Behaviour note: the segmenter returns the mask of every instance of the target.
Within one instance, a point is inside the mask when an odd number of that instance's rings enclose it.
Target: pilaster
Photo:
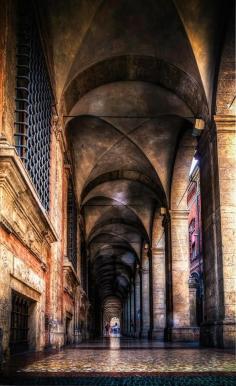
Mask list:
[[[158,244],[160,245],[157,247],[152,247],[152,274],[153,286],[152,284],[153,292],[153,322],[152,339],[163,341],[164,339],[164,333],[166,325],[166,283],[165,260],[164,235],[163,234],[162,240]]]
[[[143,338],[147,338],[149,337],[150,325],[150,291],[149,284],[150,286],[149,267],[149,257],[148,253],[149,251],[148,247],[145,246],[143,250],[142,263],[142,267],[141,271],[142,275],[142,322],[141,337]]]

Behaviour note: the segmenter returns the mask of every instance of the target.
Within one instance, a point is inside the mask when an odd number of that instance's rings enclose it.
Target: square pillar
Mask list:
[[[149,337],[150,325],[150,286],[149,263],[148,248],[144,248],[142,260],[142,313],[142,326],[141,337],[143,338],[147,338]]]
[[[215,116],[215,123],[205,132],[200,141],[199,146],[200,166],[201,174],[202,212],[204,257],[204,279],[205,294],[204,321],[201,327],[201,343],[208,346],[235,347],[236,326],[235,321],[236,287],[236,261],[235,257],[236,245],[236,175],[235,171],[236,167],[236,139],[235,116],[227,116]]]
[[[164,341],[164,332],[166,325],[166,286],[165,263],[165,249],[163,244],[158,246],[160,247],[152,248],[152,277],[153,285],[152,283],[153,295],[153,323],[152,338],[157,340]],[[163,234],[163,240],[164,236]],[[164,244],[164,239],[163,243]]]
[[[135,280],[135,315],[136,313],[135,322],[135,336],[138,337],[140,336],[141,326],[141,310],[140,293],[141,285],[140,280],[140,276],[139,272],[137,272]]]
[[[188,229],[188,210],[177,210],[171,210],[170,214],[171,222],[171,245],[172,267],[172,291],[173,317],[171,333],[171,341],[193,341],[198,340],[198,328],[191,327],[190,320],[190,304],[189,281],[190,268],[189,267],[189,252]]]

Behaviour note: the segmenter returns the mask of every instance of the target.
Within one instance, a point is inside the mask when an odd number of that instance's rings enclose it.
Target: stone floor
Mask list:
[[[41,353],[19,355],[13,356],[11,362],[4,368],[1,384],[50,385],[111,385],[115,386],[122,385],[170,385],[192,385],[216,385],[220,386],[229,385],[236,385],[236,371],[235,354],[229,351],[199,348],[188,344],[183,345],[177,344],[167,345],[156,342],[112,338],[101,341],[84,343],[76,347],[70,347],[57,351],[49,351]]]

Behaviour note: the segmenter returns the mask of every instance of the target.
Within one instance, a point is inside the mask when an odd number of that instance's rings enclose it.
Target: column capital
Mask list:
[[[189,210],[177,209],[173,209],[169,211],[171,219],[187,219],[187,218],[189,214]]]
[[[162,247],[154,247],[150,250],[152,250],[152,256],[163,256],[164,253],[165,255],[165,248],[164,246]]]
[[[226,133],[235,133],[236,131],[236,119],[235,115],[215,115],[214,118],[214,120],[216,128],[216,132],[219,133],[223,132]]]

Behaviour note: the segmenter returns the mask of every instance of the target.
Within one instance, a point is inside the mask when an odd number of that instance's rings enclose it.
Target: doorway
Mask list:
[[[12,293],[12,303],[11,320],[10,343],[10,353],[17,353],[29,350],[29,326],[30,306],[32,303],[32,301],[24,296],[14,291]]]
[[[71,328],[72,314],[71,316],[68,312],[66,315],[65,326],[65,344],[68,345],[72,343],[71,334]]]

